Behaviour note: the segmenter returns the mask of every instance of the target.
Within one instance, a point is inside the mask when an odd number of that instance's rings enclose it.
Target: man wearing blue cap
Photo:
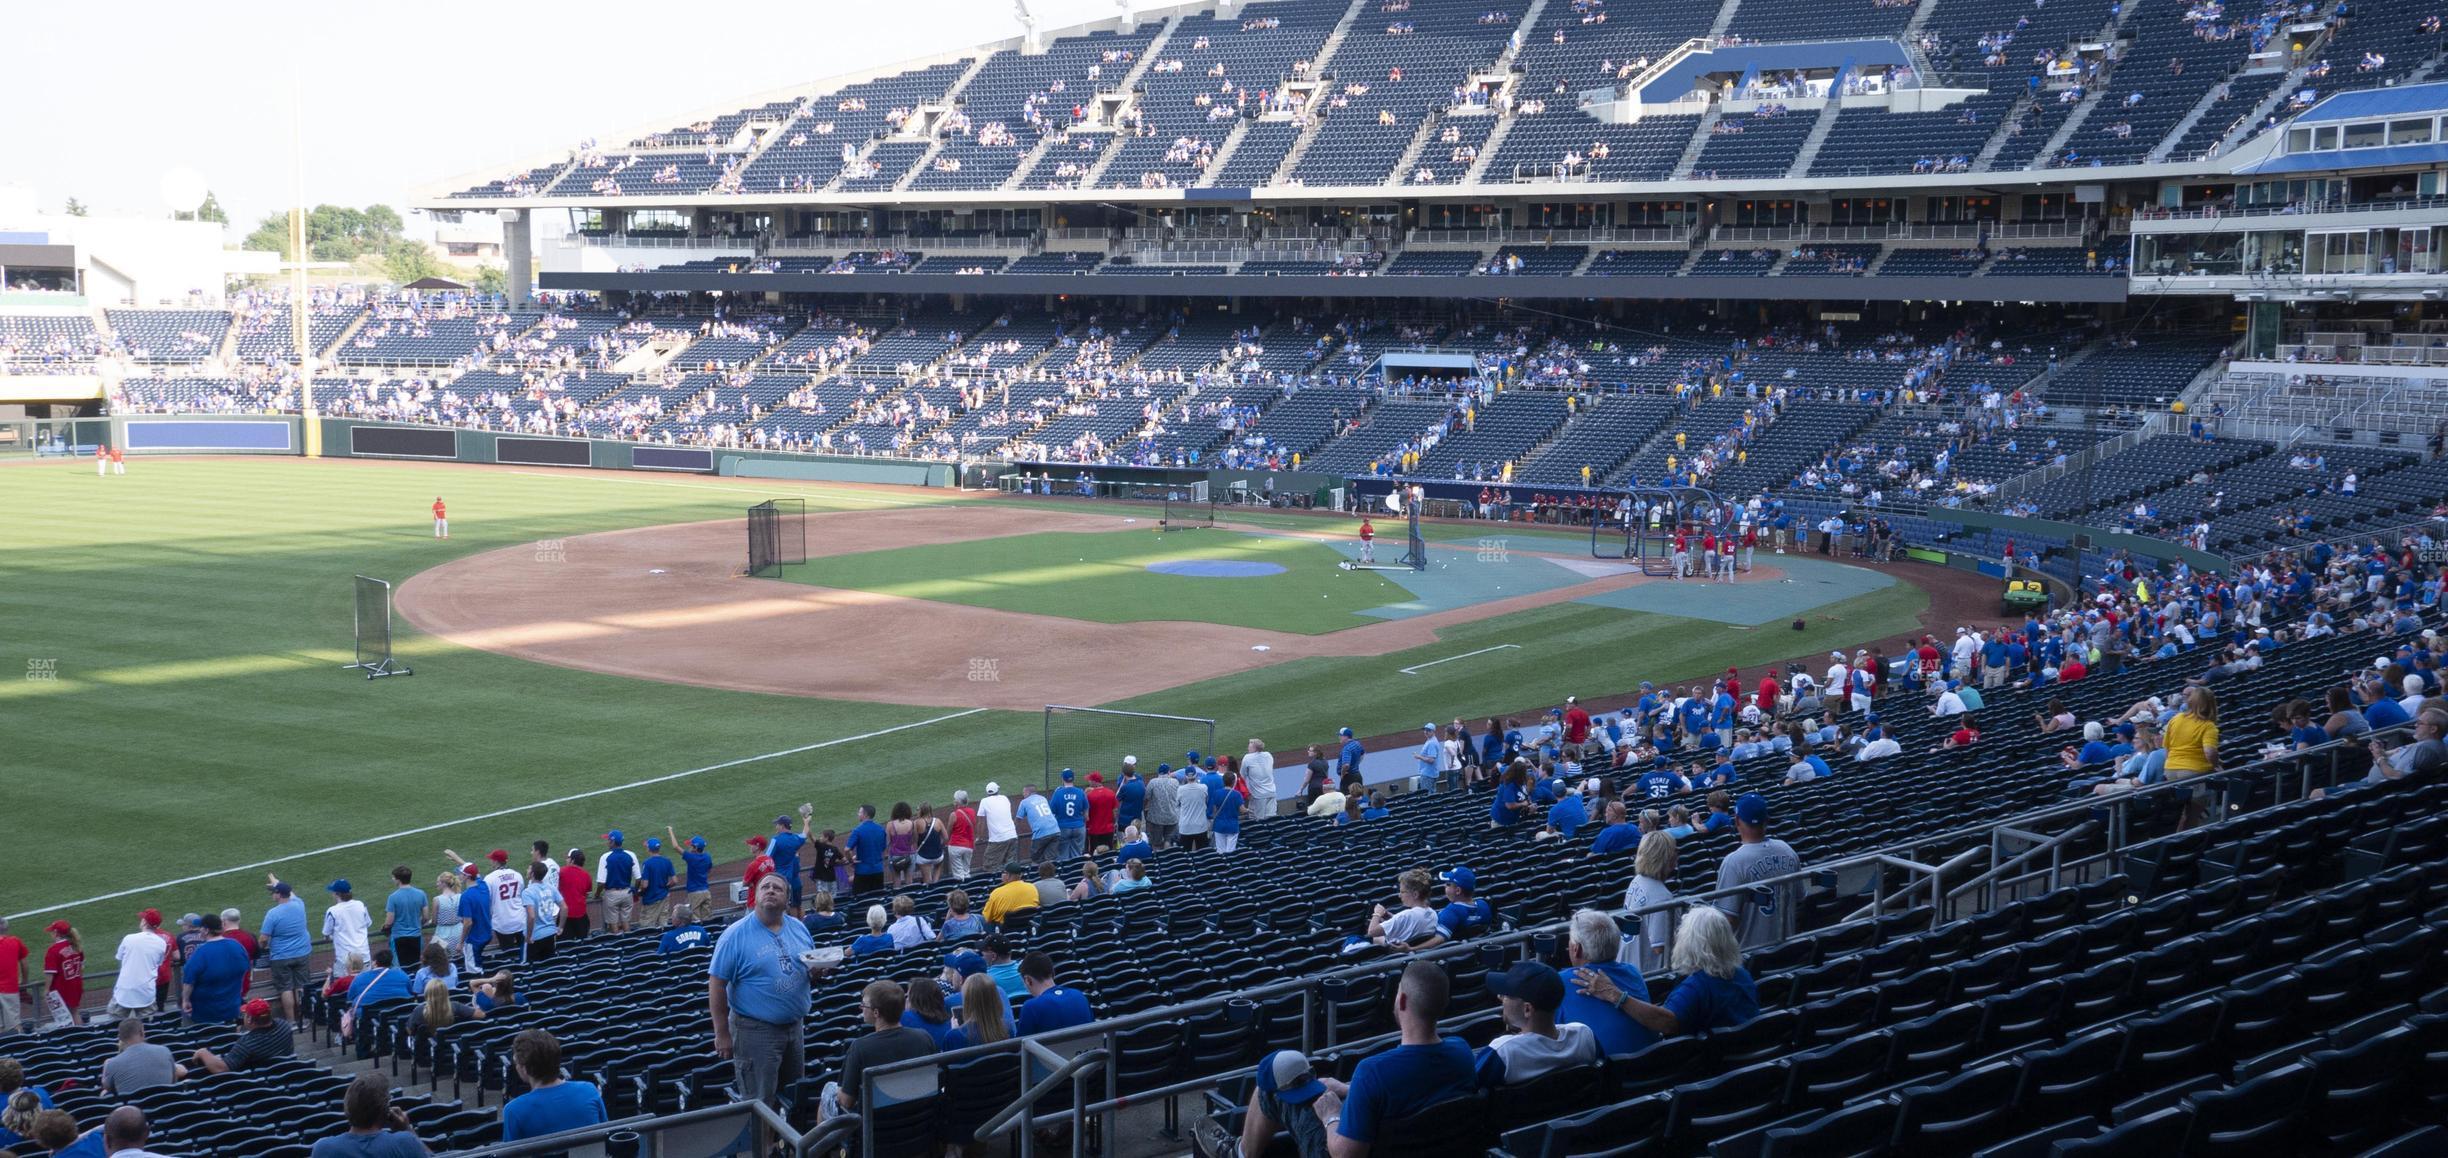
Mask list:
[[[1800,872],[1800,858],[1786,842],[1768,837],[1769,805],[1760,793],[1745,793],[1734,803],[1735,826],[1742,842],[1720,860],[1716,889],[1726,894],[1715,902],[1728,916],[1745,951],[1772,947],[1791,936],[1802,894],[1799,882],[1761,883]]]
[[[705,837],[696,834],[687,843],[680,855],[684,872],[682,890],[691,923],[704,924],[711,919],[712,907],[709,878],[713,860],[705,851]],[[674,847],[682,847],[674,828],[667,825],[667,837]]]
[[[598,860],[597,893],[605,904],[605,930],[609,933],[625,933],[631,930],[635,909],[635,886],[638,858],[623,847],[625,835],[621,830],[615,829],[606,834],[604,839],[611,848]]]
[[[1446,943],[1484,934],[1492,927],[1495,914],[1492,906],[1485,900],[1476,898],[1476,879],[1474,871],[1466,866],[1458,866],[1438,877],[1445,887],[1447,903],[1437,914],[1438,936],[1420,948],[1432,948]]]
[[[801,875],[801,855],[808,842],[805,835],[795,830],[792,818],[786,814],[777,816],[774,822],[775,833],[769,838],[767,853],[773,860],[775,873],[784,877],[789,885],[789,911],[797,915],[803,910],[804,881]],[[803,805],[801,812],[803,818],[812,817],[813,805]]]
[[[1085,792],[1076,785],[1076,774],[1072,768],[1063,768],[1060,774],[1060,784],[1050,795],[1049,805],[1057,823],[1057,837],[1054,858],[1060,864],[1073,864],[1084,856],[1088,804]]]
[[[1343,727],[1339,731],[1342,743],[1338,760],[1338,775],[1358,773],[1364,752],[1363,746],[1354,736],[1353,730],[1349,727]]]
[[[1481,1088],[1520,1085],[1555,1071],[1597,1063],[1602,1058],[1598,1040],[1590,1026],[1575,1022],[1557,1024],[1556,1014],[1566,997],[1566,986],[1558,971],[1541,961],[1524,959],[1503,973],[1490,973],[1485,980],[1488,990],[1499,997],[1503,1022],[1510,1032],[1495,1038],[1476,1056],[1476,1079]]]
[[[642,926],[650,929],[668,927],[671,923],[671,887],[675,874],[674,866],[662,852],[663,842],[660,838],[648,837],[646,844],[649,854],[641,866],[639,877],[638,900],[640,908],[639,920]]]

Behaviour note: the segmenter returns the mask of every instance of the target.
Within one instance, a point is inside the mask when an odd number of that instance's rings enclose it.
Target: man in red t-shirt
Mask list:
[[[9,933],[6,919],[0,919],[0,1034],[14,1033],[21,1028],[24,1020],[21,1008],[24,994],[23,981],[30,978],[30,953],[23,941]]]
[[[1782,689],[1772,670],[1763,674],[1756,688],[1756,705],[1764,715],[1774,718]]]
[[[124,458],[124,449],[117,447],[112,447],[109,451],[109,459],[113,474],[120,475],[125,475]]]
[[[562,900],[563,922],[559,936],[562,943],[585,937],[591,930],[591,914],[587,903],[595,880],[587,866],[584,850],[573,848],[567,852],[567,863],[558,868],[555,881]]]
[[[1375,534],[1372,522],[1365,514],[1359,530],[1360,546],[1359,561],[1363,563],[1374,563],[1374,540]]]
[[[97,443],[94,455],[97,468],[97,477],[107,477],[109,466],[109,452],[107,447]]]
[[[1100,771],[1088,772],[1089,787],[1086,792],[1088,814],[1085,828],[1090,849],[1112,846],[1114,842],[1116,817],[1118,812],[1118,796],[1114,789],[1107,785]]]
[[[431,507],[434,523],[434,537],[440,539],[448,539],[446,508],[443,498],[438,495]]]
[[[946,825],[947,871],[950,879],[956,882],[964,880],[970,875],[975,849],[978,820],[976,809],[970,802],[967,791],[963,789],[955,791],[954,806]]]
[[[1587,711],[1577,703],[1577,697],[1567,696],[1564,716],[1564,737],[1567,743],[1577,746],[1587,743],[1591,727],[1591,719]]]

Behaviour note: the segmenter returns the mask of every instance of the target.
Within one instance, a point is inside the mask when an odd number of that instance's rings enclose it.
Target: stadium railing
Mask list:
[[[2206,823],[2309,797],[2319,771],[2336,784],[2344,755],[2379,737],[2412,733],[2410,724],[2109,796],[2083,797],[1961,831],[1936,834],[1734,888],[1679,895],[1665,905],[1605,911],[1620,924],[1637,928],[1641,918],[1664,911],[1673,922],[1691,906],[1771,886],[1828,884],[1857,871],[1871,873],[1870,903],[1828,928],[1901,918],[1925,910],[1929,929],[2031,895],[2121,871],[2128,854],[2171,837],[2159,832],[2136,840],[2132,820],[2137,809],[2162,810],[2197,790],[2219,795],[2220,809]],[[1122,1055],[1123,1039],[1137,1029],[1220,1013],[1246,1024],[1271,1002],[1297,997],[1300,1007],[1298,1046],[1303,1053],[1363,1049],[1395,1039],[1394,1032],[1342,1040],[1337,1000],[1360,980],[1399,973],[1410,961],[1477,961],[1492,972],[1505,968],[1526,948],[1537,958],[1560,959],[1570,926],[1569,919],[1185,1002],[1028,1038],[1016,1038],[866,1069],[861,1076],[860,1105],[874,1105],[875,1087],[884,1078],[1014,1053],[1064,1068],[1014,1092],[1014,1101],[975,1136],[982,1142],[1012,1129],[1070,1126],[1089,1119],[1109,1131],[1120,1112],[1163,1097],[1170,1125],[1176,1095],[1202,1093],[1249,1067],[1245,1062],[1123,1094],[1116,1068],[1104,1062]],[[1045,1111],[1038,1107],[1067,1073],[1072,1083],[1069,1109]],[[1975,847],[1935,863],[1916,857],[1925,849],[1970,843]],[[2096,835],[2098,847],[2070,857],[2067,849]],[[2042,852],[2049,854],[2046,866],[2014,872]],[[1904,872],[1908,883],[1890,891],[1890,870]],[[1889,913],[1889,902],[1902,897],[1909,902],[1902,912]],[[1102,1078],[1101,1097],[1088,1088]],[[1447,1020],[1478,1020],[1483,1012]],[[1948,877],[1964,874],[1950,889]]]
[[[647,1154],[682,1153],[729,1153],[810,1155],[832,1152],[861,1129],[862,1119],[856,1113],[834,1118],[803,1134],[762,1102],[739,1101],[660,1116],[639,1116],[542,1137],[460,1151],[467,1158],[526,1158],[575,1152]]]

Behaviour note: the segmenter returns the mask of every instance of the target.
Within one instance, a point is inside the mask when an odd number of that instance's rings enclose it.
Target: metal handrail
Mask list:
[[[634,1132],[643,1135],[660,1134],[735,1117],[744,1118],[739,1129],[760,1131],[751,1153],[768,1154],[779,1144],[798,1156],[816,1152],[818,1141],[838,1141],[837,1135],[861,1125],[856,1114],[839,1118],[804,1136],[763,1101],[743,1100],[702,1107],[665,1115],[645,1114],[534,1138],[454,1152],[468,1158],[525,1158],[597,1147],[617,1134]]]
[[[1066,1060],[1038,1041],[1021,1038],[1021,1052],[1056,1065],[1055,1069],[1020,1095],[1019,1099],[979,1127],[972,1136],[981,1143],[1010,1131],[1013,1117],[1019,1118],[1022,1132],[1020,1151],[1022,1158],[1027,1158],[1034,1153],[1035,1101],[1064,1084],[1072,1085],[1072,1109],[1052,1117],[1073,1124],[1073,1154],[1083,1153],[1087,1133],[1078,1127],[1084,1124],[1083,1093],[1077,1080],[1083,1075],[1103,1068],[1112,1053],[1111,1048],[1088,1048]],[[866,1148],[867,1158],[873,1158],[871,1137]]]

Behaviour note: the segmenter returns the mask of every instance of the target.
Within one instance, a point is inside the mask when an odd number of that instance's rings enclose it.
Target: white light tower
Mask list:
[[[1042,54],[1045,50],[1037,19],[1031,9],[1028,0],[1014,0],[1016,18],[1023,28],[1023,53],[1027,55]]]

